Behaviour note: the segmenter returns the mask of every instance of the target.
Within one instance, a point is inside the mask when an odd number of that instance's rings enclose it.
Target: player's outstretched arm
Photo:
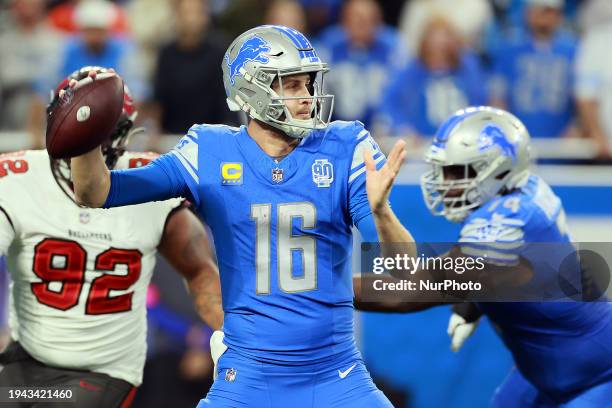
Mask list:
[[[224,316],[221,300],[221,291],[219,273],[211,249],[206,230],[198,218],[186,208],[182,208],[170,215],[165,228],[159,248],[160,252],[185,279],[193,298],[196,310],[200,317],[212,328],[216,330],[222,328]]]
[[[389,197],[393,183],[406,157],[406,141],[400,140],[396,142],[390,153],[384,166],[379,170],[376,169],[376,165],[370,150],[365,150],[364,155],[366,170],[366,189],[369,203],[376,227],[379,242],[393,243],[398,244],[405,244],[406,253],[410,256],[416,255],[416,245],[412,236],[409,232],[400,222],[389,205]],[[383,253],[384,256],[393,255]]]
[[[161,201],[177,197],[185,197],[197,203],[197,199],[190,190],[175,163],[171,154],[162,155],[147,165],[142,167],[109,171],[98,149],[84,155],[73,158],[71,162],[75,195],[78,203],[85,206],[107,208],[138,204],[154,201]]]
[[[110,172],[107,167],[99,147],[83,155],[75,157],[71,159],[71,170],[74,187],[75,197],[78,204],[89,207],[96,208],[102,207],[106,200],[109,192],[111,183],[110,178]]]

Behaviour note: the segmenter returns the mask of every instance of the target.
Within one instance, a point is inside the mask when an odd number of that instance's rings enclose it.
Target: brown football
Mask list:
[[[65,92],[48,116],[47,120],[46,139],[47,151],[52,158],[69,158],[83,154],[97,147],[110,137],[117,123],[122,111],[124,94],[124,87],[123,80],[115,74],[101,74],[94,79],[88,78],[80,81],[76,87]]]

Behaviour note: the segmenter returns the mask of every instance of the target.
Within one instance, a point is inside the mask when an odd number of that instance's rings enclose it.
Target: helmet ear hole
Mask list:
[[[284,112],[283,111],[283,110],[277,107],[273,106],[269,106],[268,109],[267,115],[275,119],[279,119]]]
[[[250,98],[254,96],[256,92],[250,89],[248,89],[243,87],[239,89],[239,92],[242,93],[245,98]]]
[[[310,74],[309,72],[310,81],[308,85],[307,84],[307,89],[311,97],[315,95],[315,88],[316,72],[311,72]]]

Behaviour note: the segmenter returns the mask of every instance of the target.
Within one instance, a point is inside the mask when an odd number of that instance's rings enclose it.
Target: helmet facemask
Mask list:
[[[529,180],[529,134],[522,122],[510,113],[496,108],[482,106],[467,108],[456,113],[441,125],[425,157],[425,161],[432,165],[432,170],[424,174],[420,180],[425,204],[434,215],[443,215],[451,222],[461,222],[473,211],[498,196],[503,195],[523,186]]]
[[[451,222],[461,222],[469,215],[471,211],[479,207],[498,194],[502,193],[510,175],[508,169],[495,174],[491,173],[504,168],[502,163],[489,164],[486,160],[479,160],[469,163],[457,165],[446,165],[431,160],[432,169],[421,177],[421,186],[426,205],[433,215],[442,215]],[[500,157],[495,161],[503,161],[504,157]]]
[[[286,96],[283,81],[283,77],[297,74],[281,75],[279,70],[275,75],[275,80],[278,80],[278,86],[279,92],[274,91],[271,84],[269,90],[271,100],[264,113],[265,122],[281,130],[289,136],[296,138],[304,138],[310,130],[325,129],[330,123],[333,110],[334,96],[332,95],[323,94],[323,79],[327,70],[323,71],[313,72],[306,73],[310,76],[310,82],[308,86],[309,96]],[[286,102],[296,100],[302,101],[305,100],[310,100],[310,119],[302,119],[294,118]]]
[[[144,128],[140,127],[132,129],[133,127],[133,120],[126,115],[122,114],[113,133],[107,142],[103,143],[101,146],[102,155],[104,156],[106,165],[111,170],[115,168],[118,160],[125,152],[130,139],[133,135],[144,131]]]

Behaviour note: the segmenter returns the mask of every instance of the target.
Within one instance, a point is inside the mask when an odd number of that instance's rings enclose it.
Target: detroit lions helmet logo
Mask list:
[[[234,79],[236,75],[240,75],[240,69],[244,67],[247,62],[252,61],[258,62],[265,64],[269,62],[269,58],[264,54],[271,50],[271,49],[267,42],[255,35],[243,43],[234,59],[230,62],[229,52],[225,57],[229,71],[229,78],[232,85],[236,84],[235,83]]]
[[[514,162],[516,159],[516,148],[506,137],[502,130],[498,126],[492,125],[487,125],[481,132],[478,141],[478,146],[480,151],[488,150],[494,146],[498,146],[501,150],[503,155],[511,158]]]

